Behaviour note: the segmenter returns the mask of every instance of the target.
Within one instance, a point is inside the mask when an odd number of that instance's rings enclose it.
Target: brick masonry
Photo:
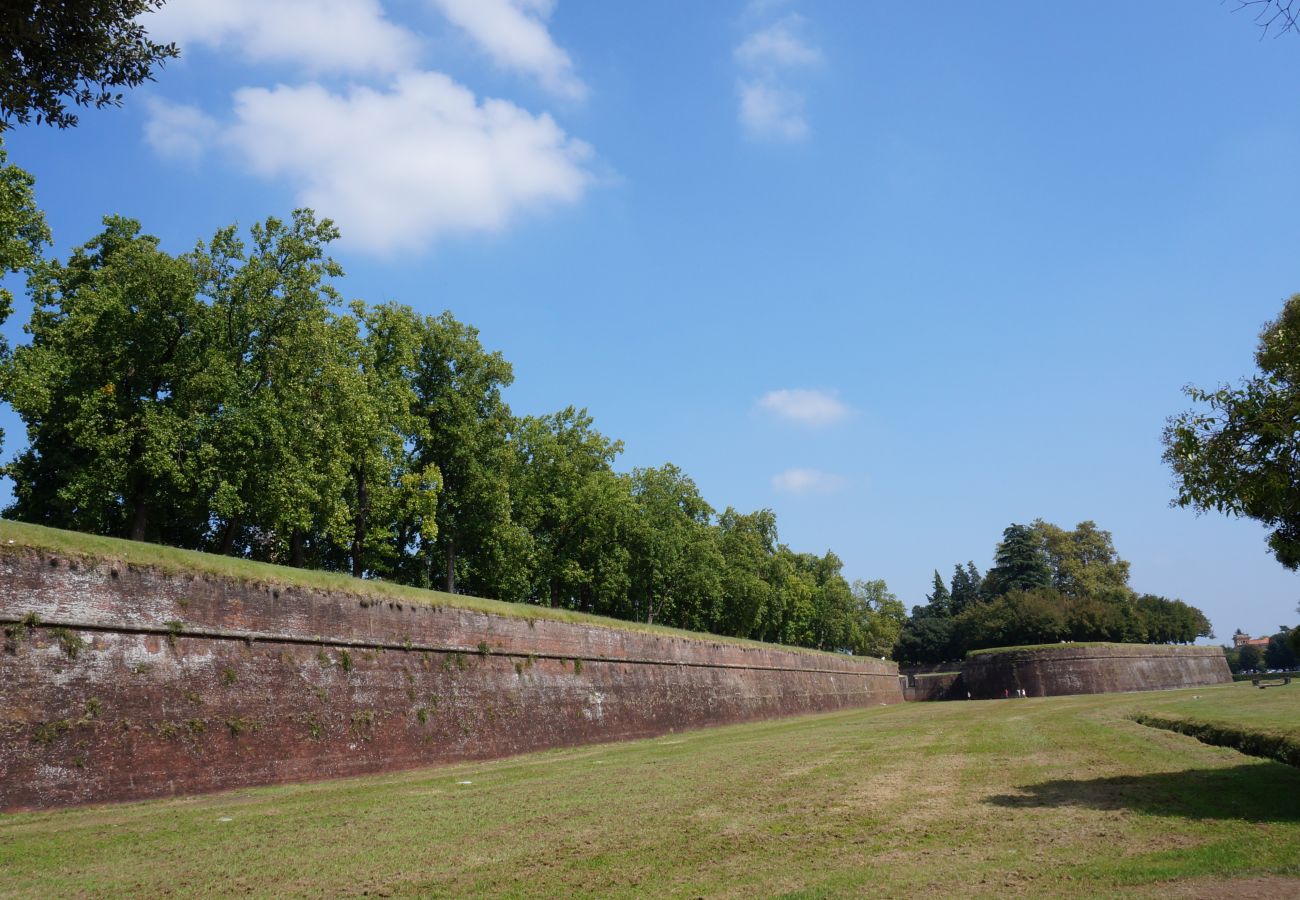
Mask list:
[[[497,615],[452,607],[390,602],[348,593],[162,571],[8,546],[0,550],[0,622],[6,626],[0,662],[0,810],[144,798],[366,774],[557,747],[658,735],[689,728],[901,702],[894,663],[550,620]]]
[[[974,699],[1002,698],[1023,688],[1030,697],[1172,689],[1228,683],[1232,680],[1223,651],[1218,647],[1110,644],[1106,645],[1073,645],[989,654],[972,654],[965,662],[959,687],[962,697],[967,690]]]

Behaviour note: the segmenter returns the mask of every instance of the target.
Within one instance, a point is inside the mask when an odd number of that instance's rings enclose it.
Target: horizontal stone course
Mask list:
[[[460,608],[380,601],[343,591],[319,591],[272,583],[253,584],[211,575],[186,575],[23,548],[0,551],[0,621],[7,623],[0,675],[0,810],[140,798],[370,773],[594,742],[651,736],[688,728],[902,701],[896,666],[883,661],[555,621],[503,616]]]

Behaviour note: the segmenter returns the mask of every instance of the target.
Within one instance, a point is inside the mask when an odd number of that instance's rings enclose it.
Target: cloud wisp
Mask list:
[[[815,389],[792,388],[771,391],[763,395],[758,402],[759,407],[784,421],[807,427],[820,427],[833,424],[848,417],[853,411],[840,400],[837,392]]]
[[[248,61],[292,67],[304,79],[296,84],[277,72],[274,83],[248,85],[233,92],[229,110],[213,114],[192,104],[153,100],[143,137],[160,157],[193,164],[211,148],[224,152],[256,176],[291,186],[297,202],[339,222],[344,242],[371,253],[418,252],[451,235],[498,232],[535,211],[577,203],[597,180],[592,172],[593,148],[568,134],[547,112],[533,113],[508,100],[483,97],[445,74],[419,67],[420,39],[414,32],[389,20],[379,0],[223,0],[222,4],[180,0],[165,7],[170,16],[160,33],[171,39],[235,51]],[[543,22],[554,5],[548,0],[428,0],[485,47],[495,60],[533,73],[554,93],[577,98],[584,90],[567,55],[554,44]]]
[[[501,68],[535,76],[544,89],[556,96],[571,100],[583,100],[587,93],[587,86],[577,75],[570,55],[557,45],[547,29],[546,22],[555,5],[553,0],[429,0],[447,19],[460,28]]]
[[[820,65],[824,60],[821,50],[804,37],[805,19],[796,13],[791,13],[776,21],[751,31],[733,51],[733,57],[738,67],[737,86],[739,101],[738,117],[743,130],[751,139],[792,142],[804,140],[811,131],[804,111],[805,99],[803,92],[790,85],[790,75],[797,70]]]
[[[811,468],[800,468],[796,467],[787,469],[773,476],[771,482],[773,489],[778,492],[799,496],[805,495],[837,493],[848,487],[849,480],[840,475]]]

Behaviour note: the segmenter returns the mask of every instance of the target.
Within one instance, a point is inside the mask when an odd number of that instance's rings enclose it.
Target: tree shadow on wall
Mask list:
[[[1198,819],[1239,820],[1245,822],[1300,822],[1300,770],[1275,762],[1254,762],[1221,769],[1191,769],[1172,773],[1074,780],[1054,780],[1022,787],[1021,793],[986,797],[984,802],[1010,809],[1075,807],[1105,810],[1130,810],[1147,814]]]

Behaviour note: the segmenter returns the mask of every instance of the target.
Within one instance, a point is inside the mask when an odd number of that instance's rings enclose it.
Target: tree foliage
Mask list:
[[[50,242],[50,233],[42,213],[36,204],[33,190],[34,178],[29,173],[15,165],[8,163],[5,148],[0,141],[0,280],[8,275],[31,272],[41,258],[43,247]],[[0,283],[0,326],[12,312],[13,294]],[[4,371],[2,367],[8,355],[8,345],[0,333],[0,378]],[[5,383],[0,379],[0,397],[4,397]],[[2,449],[4,433],[0,429],[0,449]]]
[[[66,105],[101,107],[120,104],[123,96],[114,89],[134,87],[153,78],[153,72],[180,54],[174,44],[160,44],[149,39],[140,17],[163,7],[165,0],[9,0],[0,7],[0,131],[33,120],[64,128],[77,125],[78,118]]]
[[[1292,571],[1300,567],[1300,294],[1288,299],[1280,315],[1262,330],[1255,358],[1260,373],[1242,381],[1239,386],[1207,391],[1189,386],[1185,391],[1199,407],[1170,419],[1164,433],[1164,459],[1174,472],[1177,495],[1173,503],[1202,512],[1211,510],[1256,519],[1272,530],[1267,541],[1277,560]]]
[[[969,650],[998,646],[1075,641],[1186,643],[1211,634],[1211,625],[1200,611],[1178,600],[1132,592],[1128,585],[1129,563],[1118,556],[1109,533],[1087,520],[1068,530],[1039,519],[1030,526],[1010,525],[995,550],[996,564],[981,582],[973,564],[955,566],[951,586],[946,591],[937,575],[926,605],[914,607],[910,618],[903,625],[893,654],[899,661],[917,664],[934,664],[959,659]]]

